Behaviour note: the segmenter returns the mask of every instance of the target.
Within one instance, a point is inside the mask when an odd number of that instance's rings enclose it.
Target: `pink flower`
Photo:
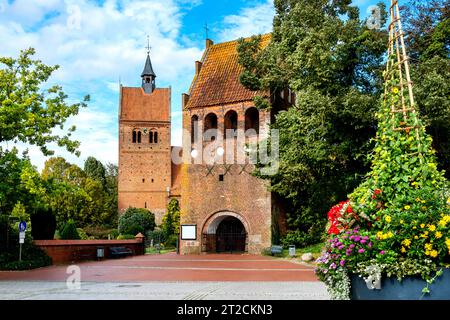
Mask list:
[[[382,250],[380,252],[381,255],[385,254],[385,252],[386,251]]]
[[[345,260],[341,260],[340,263],[341,266],[344,266],[345,262]]]
[[[365,250],[361,248],[361,249],[358,250],[358,253],[364,253],[365,251]]]

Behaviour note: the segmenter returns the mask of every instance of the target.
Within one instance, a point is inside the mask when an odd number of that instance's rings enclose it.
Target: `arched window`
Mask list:
[[[198,131],[199,129],[199,125],[198,127],[199,122],[198,121],[199,119],[197,115],[193,115],[191,119],[191,143],[193,144],[197,142],[199,133]]]
[[[210,140],[212,141],[216,139],[217,133],[218,122],[217,117],[214,113],[210,113],[205,117],[204,124],[204,133],[206,133],[205,138],[206,141]]]
[[[137,143],[141,143],[141,138],[142,136],[141,131],[138,131],[137,134]]]
[[[258,110],[254,107],[250,107],[252,108],[247,109],[245,113],[245,129],[246,133],[250,134],[250,135],[255,133],[256,131],[256,134],[259,134],[259,114]]]
[[[149,132],[149,143],[151,144],[158,143],[158,132],[153,129]]]
[[[132,143],[136,143],[137,141],[137,134],[136,130],[133,130],[132,135]]]
[[[225,114],[224,123],[224,137],[228,138],[231,137],[235,137],[237,134],[238,120],[238,116],[236,112],[237,111],[231,110]],[[230,130],[233,130],[231,136],[229,136],[230,132]]]

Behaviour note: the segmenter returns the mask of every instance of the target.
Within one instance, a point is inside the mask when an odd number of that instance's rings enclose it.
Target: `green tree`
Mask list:
[[[109,214],[109,219],[108,217],[109,224],[113,227],[117,227],[118,217],[118,166],[111,163],[106,163],[106,171],[105,176],[107,197],[106,202],[107,210]]]
[[[80,240],[80,236],[77,229],[75,222],[71,219],[69,219],[64,225],[64,226],[61,232],[60,231],[61,239],[64,240]]]
[[[90,156],[86,160],[84,164],[84,171],[88,177],[89,177],[100,182],[102,186],[106,186],[106,179],[105,174],[106,174],[104,165],[94,157]]]
[[[414,80],[414,91],[417,105],[428,132],[433,138],[433,148],[437,151],[438,167],[446,172],[446,177],[450,179],[450,99],[450,71],[450,0],[412,0],[402,8],[405,32],[407,36],[405,40],[410,57],[412,76]]]
[[[90,97],[86,96],[83,102],[72,104],[66,102],[67,96],[59,85],[55,85],[46,89],[42,88],[53,72],[60,66],[47,66],[40,61],[31,59],[36,51],[32,48],[22,51],[17,59],[0,56],[0,142],[13,141],[20,141],[38,146],[45,155],[52,155],[54,151],[48,150],[47,144],[54,143],[61,147],[65,147],[68,151],[79,155],[78,147],[80,142],[70,140],[71,133],[75,130],[74,126],[68,129],[67,135],[61,136],[54,133],[54,128],[64,129],[64,123],[68,117],[78,114],[79,107],[85,107]]]
[[[33,206],[35,198],[34,195],[30,194],[28,190],[22,182],[21,174],[25,170],[36,170],[31,164],[27,154],[25,152],[21,159],[18,155],[18,151],[15,147],[11,151],[3,150],[0,146],[0,214],[10,214],[17,202],[22,202],[30,213]]]
[[[167,239],[170,236],[175,234],[179,234],[180,222],[180,208],[179,203],[177,199],[171,199],[167,207],[167,211],[162,220],[162,229]]]
[[[120,216],[119,221],[118,229],[121,235],[135,235],[139,233],[145,234],[149,231],[152,231],[155,227],[155,218],[153,213],[146,209],[140,208],[134,208],[130,207]]]
[[[289,86],[296,94],[296,106],[276,115],[273,128],[280,131],[280,152],[279,171],[276,175],[264,178],[270,179],[272,190],[282,196],[288,204],[288,227],[298,235],[298,245],[318,241],[326,221],[326,213],[332,204],[342,198],[358,184],[362,176],[369,168],[363,156],[369,149],[369,139],[375,135],[375,123],[374,114],[382,86],[383,55],[387,36],[385,31],[368,29],[365,21],[360,20],[358,9],[350,5],[351,1],[305,0],[275,0],[275,13],[271,43],[264,49],[259,48],[259,38],[255,37],[249,41],[241,40],[238,49],[240,62],[244,68],[240,82],[249,89],[271,92],[271,101],[256,97],[255,104],[260,108],[271,107],[276,114],[279,91]],[[381,5],[383,22],[385,22],[385,5]]]

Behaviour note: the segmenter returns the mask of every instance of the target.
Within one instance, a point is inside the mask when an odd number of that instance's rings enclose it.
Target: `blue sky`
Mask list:
[[[172,87],[172,145],[181,145],[181,93],[187,91],[194,73],[194,61],[200,59],[204,49],[205,23],[208,23],[209,37],[216,43],[254,34],[270,32],[274,13],[272,0],[99,0],[95,1],[81,0],[0,0],[0,56],[16,56],[20,50],[31,46],[37,49],[37,57],[50,65],[59,64],[60,68],[51,79],[51,83],[61,84],[72,102],[79,100],[86,94],[91,94],[91,99],[88,108],[81,110],[78,116],[68,120],[68,124],[75,124],[78,128],[73,137],[81,142],[79,158],[53,146],[56,153],[81,166],[88,156],[93,156],[104,162],[117,163],[118,107],[118,97],[119,79],[124,86],[140,86],[140,74],[145,63],[147,34],[150,38],[152,63],[156,74],[158,87]],[[28,147],[33,164],[41,169],[46,159],[36,147],[17,144],[18,148],[22,150]],[[353,0],[360,9],[364,18],[369,7],[379,0]]]

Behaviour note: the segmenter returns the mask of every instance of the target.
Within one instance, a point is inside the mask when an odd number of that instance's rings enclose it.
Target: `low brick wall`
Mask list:
[[[110,258],[110,254],[109,247],[125,247],[130,249],[133,251],[133,255],[141,255],[145,254],[145,248],[143,239],[138,239],[134,240],[35,240],[34,244],[42,249],[52,258],[53,264],[64,264],[86,260],[97,260],[97,247],[104,247],[104,259]]]

